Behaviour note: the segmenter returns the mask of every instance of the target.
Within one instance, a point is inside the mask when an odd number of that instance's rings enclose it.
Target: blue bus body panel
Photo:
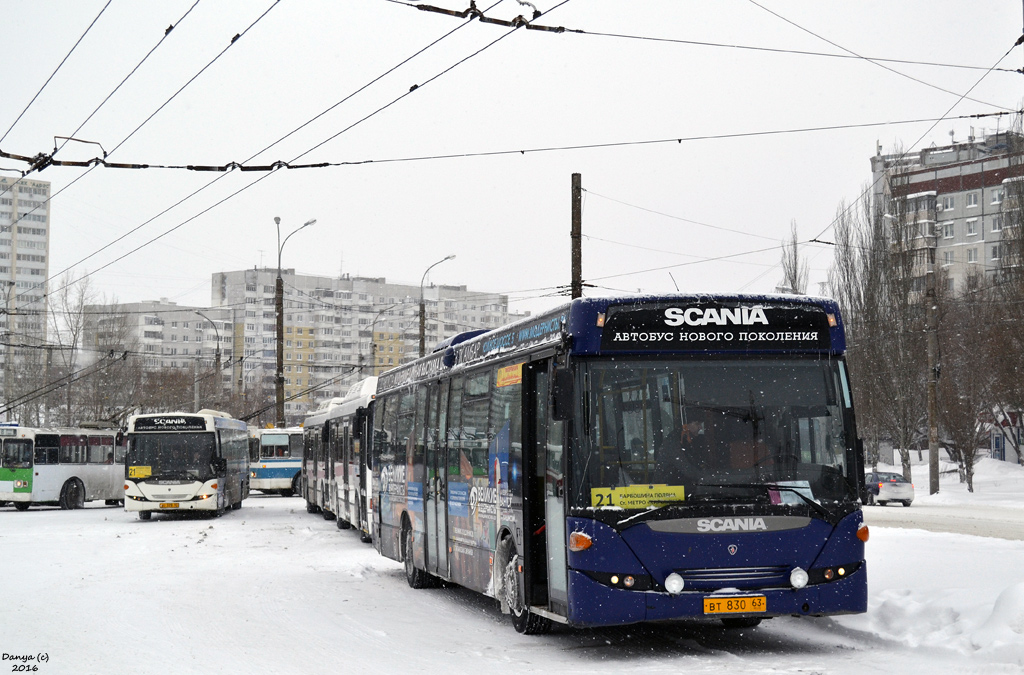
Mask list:
[[[291,479],[294,475],[300,471],[300,464],[285,465],[277,464],[272,465],[268,463],[267,467],[253,465],[252,470],[255,474],[255,479],[275,479],[286,478]]]

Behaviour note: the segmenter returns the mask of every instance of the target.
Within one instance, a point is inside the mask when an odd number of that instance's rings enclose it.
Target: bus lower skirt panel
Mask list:
[[[736,614],[705,614],[703,600],[715,594],[685,593],[674,596],[664,592],[639,592],[609,588],[593,580],[584,573],[574,570],[569,571],[569,623],[577,627],[622,625],[647,621],[660,621],[685,619],[714,620],[739,616],[768,618],[776,616],[797,615],[816,616],[866,612],[867,606],[866,565],[862,565],[856,573],[840,581],[812,586],[800,590],[784,589],[744,592],[737,596],[765,596],[767,611],[760,613]]]

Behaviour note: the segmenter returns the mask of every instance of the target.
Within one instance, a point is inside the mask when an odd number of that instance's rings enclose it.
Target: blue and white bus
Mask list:
[[[126,511],[137,512],[142,520],[149,520],[153,513],[179,513],[191,511],[202,511],[221,516],[228,508],[239,509],[249,492],[248,433],[246,424],[222,412],[204,409],[196,413],[168,413],[133,415],[128,419],[128,449],[125,464],[124,495]]]
[[[288,497],[299,493],[303,452],[303,429],[299,427],[252,430],[249,435],[253,439],[250,460],[250,488],[266,493],[274,492]]]
[[[369,501],[370,492],[368,462],[368,448],[372,427],[372,412],[377,382],[377,377],[369,377],[352,384],[344,397],[329,400],[308,415],[304,423],[307,452],[303,459],[305,482],[310,487],[304,494],[309,512],[320,512],[328,519],[335,518],[339,529],[357,528],[363,542],[370,542]]]
[[[841,315],[835,302],[806,296],[680,296],[579,299],[556,310],[494,331],[461,335],[426,357],[379,376],[373,419],[373,541],[382,555],[404,562],[408,583],[418,588],[443,579],[495,597],[521,633],[542,633],[553,621],[578,627],[698,618],[746,628],[772,616],[864,613],[867,604],[866,529],[862,521],[863,449],[857,438]]]

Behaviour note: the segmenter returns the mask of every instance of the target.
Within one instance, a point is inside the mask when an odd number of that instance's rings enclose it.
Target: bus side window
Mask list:
[[[37,465],[43,464],[47,464],[47,448],[36,446],[34,452],[34,463]]]

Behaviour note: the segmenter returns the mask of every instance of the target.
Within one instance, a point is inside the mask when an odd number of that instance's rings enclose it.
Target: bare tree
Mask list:
[[[794,219],[791,223],[791,237],[789,241],[784,241],[782,245],[782,254],[781,263],[783,274],[782,287],[793,294],[803,294],[807,291],[809,272],[809,268],[799,255],[797,229],[796,223]]]
[[[989,358],[985,346],[992,327],[991,316],[994,306],[977,297],[953,300],[945,299],[939,333],[942,357],[942,367],[938,385],[941,424],[944,434],[943,442],[950,456],[957,462],[961,480],[967,484],[968,491],[973,492],[974,467],[979,455],[979,449],[988,437],[979,415],[989,404],[994,394],[995,382],[991,372],[996,362]]]
[[[79,422],[79,416],[75,408],[76,379],[71,375],[79,369],[81,344],[84,335],[86,318],[85,307],[90,303],[92,296],[89,277],[76,279],[73,272],[66,272],[58,282],[58,288],[50,297],[50,309],[49,318],[51,326],[52,340],[57,346],[54,358],[59,360],[58,366],[68,379],[61,390],[62,397],[61,412],[55,420],[67,426],[73,426]]]

